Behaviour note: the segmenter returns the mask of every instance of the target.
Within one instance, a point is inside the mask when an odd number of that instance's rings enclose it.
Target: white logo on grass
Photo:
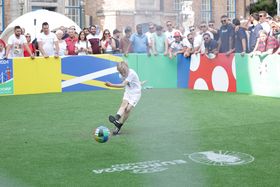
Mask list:
[[[185,164],[188,163],[184,160],[180,160],[164,161],[155,160],[153,161],[149,161],[133,163],[121,164],[112,165],[110,168],[106,168],[102,169],[92,170],[92,172],[96,174],[109,173],[116,172],[129,171],[133,173],[151,173],[160,172],[168,169],[168,167],[166,166],[173,165]]]
[[[200,163],[209,165],[222,166],[228,166],[241,165],[249,163],[253,161],[254,161],[254,157],[248,154],[238,152],[228,151],[224,151],[218,150],[220,151],[209,151],[193,153],[189,155],[189,158],[194,161]]]

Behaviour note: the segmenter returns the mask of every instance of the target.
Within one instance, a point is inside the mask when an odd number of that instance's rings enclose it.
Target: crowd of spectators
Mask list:
[[[54,32],[50,31],[48,22],[43,23],[41,33],[32,42],[30,33],[25,33],[25,29],[18,26],[14,27],[14,34],[9,37],[7,44],[0,38],[0,58],[27,57],[35,58],[35,56],[42,56],[46,58],[50,56],[58,57],[68,55],[108,54],[115,54],[122,53],[126,55],[129,53],[147,53],[147,55],[154,55],[163,54],[171,58],[180,53],[187,57],[193,54],[213,54],[224,53],[228,55],[232,53],[239,53],[242,55],[248,53],[252,55],[273,54],[280,54],[279,44],[280,42],[280,16],[271,17],[264,11],[251,14],[247,20],[241,20],[236,18],[232,20],[225,15],[221,16],[220,22],[220,28],[215,28],[215,22],[211,21],[207,22],[203,21],[198,25],[185,28],[181,26],[175,27],[171,21],[166,21],[166,28],[150,22],[148,32],[144,33],[141,23],[136,26],[136,33],[129,25],[124,29],[124,33],[116,29],[111,33],[109,29],[105,29],[99,34],[95,25],[85,28],[79,33],[77,33],[75,27],[66,28],[62,26]]]

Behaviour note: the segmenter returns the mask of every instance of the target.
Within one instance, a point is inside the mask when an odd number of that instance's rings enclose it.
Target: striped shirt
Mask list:
[[[270,49],[273,49],[273,53],[274,52],[278,49],[279,45],[277,40],[273,37],[269,36],[268,37],[266,41],[259,41],[257,49],[257,51],[264,52]]]

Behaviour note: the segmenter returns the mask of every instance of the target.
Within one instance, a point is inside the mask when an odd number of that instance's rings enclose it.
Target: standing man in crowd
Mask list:
[[[250,29],[248,29],[250,33],[249,40],[249,52],[252,52],[255,48],[257,41],[257,40],[259,37],[259,31],[263,29],[263,28],[259,22],[259,15],[258,13],[255,13],[251,14],[248,20],[247,24],[253,24],[248,28]]]
[[[27,43],[27,41],[24,35],[20,34],[22,33],[22,30],[20,26],[15,26],[14,29],[14,34],[9,37],[8,42],[6,53],[7,54],[3,57],[5,58],[10,57],[12,58],[17,57],[24,57],[24,46],[32,59],[34,58],[34,54],[31,51]]]
[[[68,52],[68,55],[77,55],[77,53],[75,51],[75,46],[78,40],[78,39],[75,34],[75,30],[72,28],[70,28],[68,32],[69,36],[69,37],[65,39],[66,45],[67,47],[66,48]]]
[[[235,18],[232,22],[233,23],[235,32],[234,37],[234,52],[237,53],[241,53],[242,57],[247,51],[247,35],[245,29],[242,27],[240,27],[240,23],[241,24],[239,19]]]
[[[147,53],[149,57],[150,55],[148,40],[147,36],[143,33],[142,27],[139,23],[136,27],[136,30],[137,32],[133,34],[132,35],[130,38],[130,42],[131,42],[128,47],[129,48],[131,44],[132,46],[133,52],[136,53]],[[129,52],[127,51],[124,53],[126,54]]]
[[[90,43],[92,48],[92,54],[101,54],[101,49],[100,38],[98,34],[96,33],[97,29],[96,31],[96,26],[94,25],[89,27],[90,34],[87,35],[87,39]]]
[[[224,15],[222,17],[221,15],[221,20],[222,26],[220,27],[219,34],[219,52],[222,53],[226,53],[227,55],[231,53],[233,48],[233,43],[234,31],[232,25],[228,23],[228,16]]]
[[[120,36],[121,32],[117,29],[114,29],[113,33],[113,37],[112,38],[115,42],[115,51],[114,49],[113,53],[116,54],[120,53]]]
[[[39,49],[42,54],[45,58],[48,58],[49,56],[53,56],[57,58],[59,53],[59,46],[57,36],[53,33],[49,31],[49,24],[46,22],[45,21],[42,25],[42,28],[43,32],[39,34],[37,41],[38,41]]]
[[[120,40],[120,52],[123,53],[132,53],[132,46],[130,44],[130,40],[129,40],[131,36],[132,30],[133,29],[129,26],[127,26],[124,31],[125,33],[125,34]]]

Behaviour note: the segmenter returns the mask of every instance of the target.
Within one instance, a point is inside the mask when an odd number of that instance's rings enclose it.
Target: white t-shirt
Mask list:
[[[125,79],[125,81],[128,81],[128,83],[125,88],[125,92],[127,92],[129,94],[141,94],[141,83],[138,76],[134,70],[130,69],[129,70],[128,76]],[[122,79],[124,79],[123,77]]]
[[[263,29],[263,31],[264,29],[269,36],[271,29],[271,28],[269,23],[265,21],[266,22],[262,22],[261,25]]]
[[[54,51],[55,46],[55,42],[58,41],[57,36],[53,33],[51,32],[47,35],[43,34],[45,33],[40,33],[37,40],[38,42],[42,42],[43,45],[42,45],[45,52],[48,56],[53,56],[55,53],[55,49]]]
[[[169,45],[175,40],[174,35],[175,32],[179,32],[182,33],[179,31],[174,29],[173,28],[171,32],[167,31],[169,30],[165,31],[165,34]],[[182,37],[182,34],[181,35]]]
[[[79,41],[75,44],[75,48],[76,46],[78,50],[81,50],[81,48],[86,49],[92,48],[91,47],[91,45],[89,41]],[[79,52],[78,55],[87,55],[87,53],[85,52]]]
[[[184,38],[183,41],[183,46],[188,48],[192,48],[190,49],[194,48],[194,45],[190,43],[188,39],[186,38]]]
[[[65,56],[65,53],[67,49],[67,45],[65,41],[63,40],[61,41],[59,41],[59,56]]]
[[[17,38],[14,33],[13,35],[10,36],[8,40],[8,44],[11,45],[11,48],[9,56],[12,58],[15,57],[22,57],[24,56],[23,51],[24,51],[24,47],[23,44],[26,43],[27,45],[27,41],[24,35],[20,35],[20,36],[21,37]]]

